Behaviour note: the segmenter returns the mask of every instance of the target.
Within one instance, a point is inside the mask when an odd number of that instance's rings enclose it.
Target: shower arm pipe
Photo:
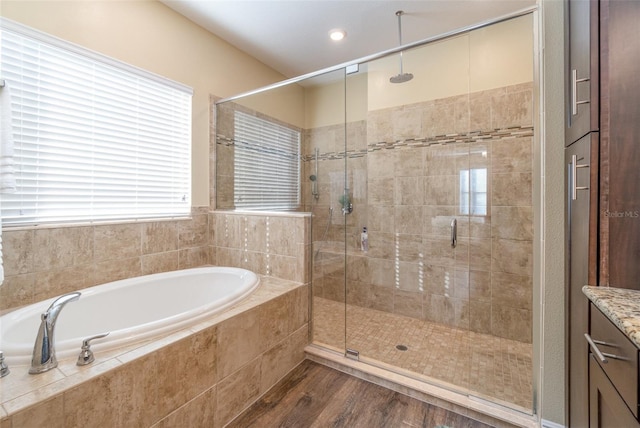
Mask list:
[[[259,88],[215,101],[215,105],[235,100],[248,96],[258,94],[272,89],[276,89],[290,84],[295,83],[327,73],[343,69],[350,66],[364,63],[378,59],[429,43],[438,41],[492,25],[529,14],[538,11],[539,7],[535,5],[507,14],[465,27],[448,32],[435,36],[383,51],[354,60],[346,62],[278,82]]]
[[[401,18],[404,13],[403,11],[397,11],[396,14],[398,18],[398,33],[399,45],[402,46],[402,35]],[[399,54],[400,70],[400,75],[404,74],[403,69],[403,51],[401,50]]]

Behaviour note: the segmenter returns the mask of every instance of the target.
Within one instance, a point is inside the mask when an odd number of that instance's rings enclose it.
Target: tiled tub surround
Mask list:
[[[148,274],[170,271],[216,263],[210,256],[208,208],[194,208],[190,219],[183,219],[143,222],[93,225],[58,226],[26,228],[5,228],[2,235],[5,279],[0,288],[0,310],[4,311],[80,289],[117,280]]]
[[[305,177],[314,169],[314,149],[320,148],[319,177],[320,197],[317,202],[311,199],[310,183],[303,179],[306,208],[314,213],[313,239],[319,252],[314,259],[314,295],[343,302],[345,266],[342,256],[345,227],[338,200],[343,188],[345,157],[347,166],[347,186],[352,194],[354,213],[346,218],[346,270],[348,303],[528,343],[532,342],[533,234],[532,186],[532,83],[528,83],[456,97],[368,112],[367,120],[347,125],[347,152],[344,151],[344,126],[331,126],[305,131]],[[475,215],[462,212],[460,180],[461,171],[485,169],[487,178],[486,205],[477,205]],[[458,222],[458,245],[454,250],[450,244],[450,222],[454,217]],[[368,226],[369,250],[366,254],[358,248],[362,226]],[[332,225],[324,241],[320,243],[329,215],[329,207],[333,207]]]
[[[308,285],[262,276],[260,286],[253,294],[226,311],[192,327],[156,340],[121,349],[110,354],[97,354],[95,362],[89,366],[77,367],[74,359],[61,361],[58,368],[40,375],[27,375],[27,366],[13,366],[10,375],[0,380],[0,390],[2,406],[0,426],[13,428],[39,426],[159,426],[221,427],[231,420],[304,359],[304,348],[308,342]]]
[[[248,211],[216,211],[209,214],[212,238],[212,251],[216,265],[245,268],[256,273],[303,283],[310,283],[310,271],[309,264],[311,247],[310,238],[311,216],[307,213],[264,213]]]

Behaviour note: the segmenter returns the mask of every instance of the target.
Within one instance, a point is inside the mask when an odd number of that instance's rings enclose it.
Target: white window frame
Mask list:
[[[15,175],[17,188],[15,194],[2,194],[2,217],[4,226],[145,220],[189,217],[191,210],[191,154],[192,88],[179,83],[0,17],[2,52],[1,75],[11,99]]]

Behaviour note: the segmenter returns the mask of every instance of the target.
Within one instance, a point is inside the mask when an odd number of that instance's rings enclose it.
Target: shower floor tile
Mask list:
[[[342,350],[349,348],[359,351],[361,360],[393,366],[401,371],[409,371],[410,375],[429,378],[427,380],[440,385],[472,394],[527,413],[531,413],[533,392],[532,385],[532,345],[485,334],[476,333],[439,324],[357,306],[347,305],[346,322],[348,327],[345,338],[345,320],[344,303],[314,297],[313,309],[314,317],[314,343]],[[397,345],[405,345],[407,350],[398,350]]]

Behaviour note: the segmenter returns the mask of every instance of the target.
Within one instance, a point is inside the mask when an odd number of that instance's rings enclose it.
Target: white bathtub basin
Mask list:
[[[60,312],[55,329],[55,347],[58,360],[79,355],[82,339],[109,331],[109,336],[94,342],[91,347],[96,351],[113,349],[181,329],[201,321],[229,307],[250,294],[259,284],[259,277],[254,273],[245,269],[225,267],[203,267],[137,277],[113,282],[81,290],[82,295],[78,301],[68,303]],[[0,317],[0,348],[4,353],[8,364],[30,364],[41,315],[56,298],[52,298],[22,308]]]

